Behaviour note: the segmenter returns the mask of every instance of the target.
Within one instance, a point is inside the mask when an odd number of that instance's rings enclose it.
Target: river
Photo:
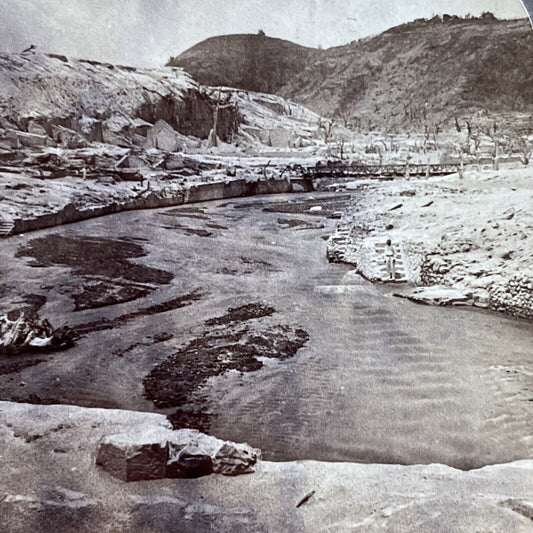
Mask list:
[[[243,199],[199,204],[187,208],[127,212],[7,239],[2,251],[4,300],[35,293],[47,296],[40,315],[54,318],[52,323],[75,325],[124,315],[196,290],[202,295],[188,306],[117,322],[114,328],[94,331],[81,338],[73,349],[41,357],[41,363],[0,375],[0,398],[158,411],[143,395],[142,378],[155,366],[192,339],[206,334],[206,320],[223,314],[227,308],[257,302],[274,307],[271,322],[303,328],[310,338],[294,357],[286,360],[262,359],[262,368],[252,372],[231,371],[208,379],[194,395],[211,416],[209,431],[219,437],[248,442],[262,449],[265,459],[280,460],[304,459],[412,464],[437,462],[467,469],[489,464],[533,457],[533,359],[533,330],[532,323],[474,309],[426,307],[394,297],[392,285],[374,285],[355,275],[350,266],[327,263],[324,237],[334,228],[335,220],[323,217],[317,207],[328,201],[328,194]],[[52,235],[74,239],[117,238],[142,245],[146,254],[131,261],[174,274],[171,283],[152,283],[146,296],[118,304],[73,311],[72,294],[93,278],[88,273],[60,264],[35,267],[27,257],[14,257],[33,239]],[[294,202],[293,213],[276,211],[280,202]]]

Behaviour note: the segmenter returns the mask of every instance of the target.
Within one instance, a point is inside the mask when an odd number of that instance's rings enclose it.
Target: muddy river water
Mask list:
[[[265,458],[273,460],[307,459],[411,464],[437,462],[464,468],[533,457],[533,328],[531,323],[472,309],[427,307],[396,298],[391,285],[374,285],[355,275],[349,266],[327,263],[324,239],[336,221],[321,215],[338,209],[342,201],[318,194],[286,197],[268,197],[216,202],[180,208],[124,213],[7,239],[0,252],[2,305],[39,300],[39,313],[57,326],[66,324],[84,331],[73,348],[54,354],[17,356],[0,368],[0,398],[53,403],[57,402],[173,413],[171,406],[160,409],[144,394],[143,381],[153,368],[176,355],[186,344],[210,334],[209,320],[224,315],[227,309],[254,303],[274,310],[269,316],[245,321],[251,332],[261,326],[282,336],[290,329],[306,332],[309,338],[292,358],[271,358],[262,353],[255,368],[235,368],[194,378],[195,387],[182,403],[205,412],[209,432],[223,438],[248,442],[262,449]],[[98,254],[107,246],[116,246],[117,241],[130,244],[131,258],[122,254],[118,270],[100,268],[82,258],[83,241],[98,245]],[[68,257],[38,259],[33,240],[53,238],[54,250],[64,242],[82,242],[80,250],[68,248]],[[193,363],[180,365],[185,382],[199,371]],[[147,277],[141,268],[130,269],[126,280],[121,274],[125,260],[147,268]],[[113,262],[112,256],[103,254],[102,261]],[[174,304],[187,296],[184,306]]]

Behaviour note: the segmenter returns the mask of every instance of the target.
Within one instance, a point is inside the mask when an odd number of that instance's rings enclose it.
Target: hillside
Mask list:
[[[500,21],[490,17],[466,19],[445,16],[428,20],[422,19],[388,30],[380,35],[323,51],[305,49],[305,54],[296,47],[293,69],[287,70],[289,43],[262,36],[246,36],[246,46],[228,46],[245,36],[228,36],[209,39],[172,60],[171,64],[183,67],[202,83],[227,85],[251,90],[265,78],[272,79],[267,89],[305,105],[320,114],[337,118],[339,122],[366,129],[436,128],[453,129],[456,117],[470,119],[477,115],[533,112],[533,34],[528,20]],[[254,64],[255,70],[249,70],[249,63]]]
[[[159,120],[164,120],[183,135],[206,138],[212,126],[214,103],[191,77],[180,69],[142,69],[93,61],[72,59],[64,56],[31,51],[25,54],[0,54],[0,127],[18,129],[35,133],[45,133],[54,137],[58,127],[76,131],[91,141],[126,142]],[[218,134],[223,140],[234,131],[236,118],[235,109],[220,110]]]
[[[271,93],[276,92],[289,83],[294,75],[302,71],[320,55],[320,51],[298,45],[288,41],[267,37],[261,34],[257,35],[239,34],[210,38],[196,45],[179,56],[170,59],[167,66],[181,67],[190,72],[194,72],[195,79],[206,85],[218,86],[222,85],[254,91]]]
[[[301,148],[323,143],[323,135],[318,126],[321,119],[316,113],[276,95],[226,89],[222,91],[201,85],[180,68],[144,69],[77,59],[33,51],[20,54],[0,54],[0,158],[11,157],[11,149],[36,145],[81,147],[95,141],[127,147],[154,148],[153,135],[165,137],[157,146],[171,152],[178,149],[201,150],[206,148],[218,100],[217,138],[224,143],[232,143],[234,148],[245,150]]]

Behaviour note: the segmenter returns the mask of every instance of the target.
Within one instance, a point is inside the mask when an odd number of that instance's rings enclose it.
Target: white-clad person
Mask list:
[[[395,257],[395,252],[392,246],[392,242],[389,238],[386,242],[385,254],[386,260],[386,270],[390,280],[396,280]]]

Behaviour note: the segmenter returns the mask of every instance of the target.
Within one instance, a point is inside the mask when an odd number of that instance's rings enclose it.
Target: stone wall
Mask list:
[[[285,193],[307,191],[313,191],[312,180],[299,179],[294,181],[287,179],[272,179],[249,181],[243,179],[224,182],[215,182],[189,186],[182,191],[170,190],[153,191],[145,195],[122,202],[114,202],[106,205],[81,208],[71,204],[56,212],[44,214],[30,219],[15,219],[10,235],[24,233],[41,229],[129,210],[157,208],[222,199],[243,197],[256,195]]]
[[[446,274],[450,271],[451,265],[443,257],[428,254],[423,259],[420,265],[420,284],[424,286],[441,285],[447,285],[446,280]]]
[[[493,284],[489,291],[489,305],[493,310],[502,311],[517,316],[527,318],[533,318],[533,274],[522,274],[500,283]]]

